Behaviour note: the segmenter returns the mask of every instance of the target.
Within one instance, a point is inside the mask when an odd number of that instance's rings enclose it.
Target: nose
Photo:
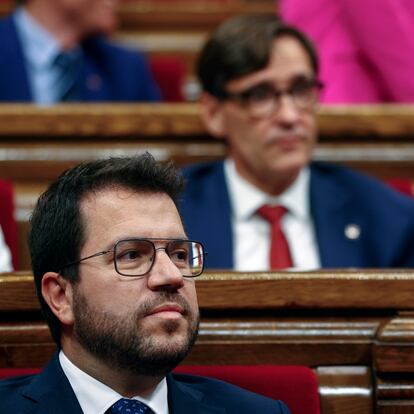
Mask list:
[[[152,290],[177,290],[184,285],[184,279],[180,271],[167,254],[164,247],[156,249],[155,262],[152,267],[147,279],[148,288]]]
[[[273,119],[277,121],[280,124],[286,127],[290,127],[298,122],[300,118],[300,112],[294,102],[291,96],[287,94],[282,94],[284,95],[280,96],[279,107],[275,114]]]

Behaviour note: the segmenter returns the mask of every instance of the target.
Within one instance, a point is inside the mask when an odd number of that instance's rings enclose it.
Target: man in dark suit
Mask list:
[[[148,153],[139,157],[102,160],[77,166],[63,174],[40,198],[33,213],[29,240],[36,288],[43,311],[59,351],[40,375],[13,378],[0,382],[0,413],[91,413],[219,414],[262,413],[289,414],[284,403],[257,395],[220,381],[195,376],[170,374],[171,370],[188,354],[197,337],[199,314],[194,279],[203,272],[204,254],[202,243],[188,240],[177,207],[177,197],[182,187],[182,177],[173,167],[158,165]]]
[[[204,91],[201,98],[201,114],[211,135],[226,140],[228,155],[225,161],[191,166],[185,170],[187,183],[182,205],[182,213],[189,235],[203,240],[209,253],[209,267],[242,270],[264,270],[290,267],[302,269],[354,267],[414,267],[414,201],[397,193],[375,180],[340,166],[311,161],[317,134],[315,111],[321,86],[318,80],[318,60],[312,45],[302,33],[272,17],[245,16],[233,18],[222,24],[212,35],[202,50],[198,63],[198,75]]]
[[[40,104],[52,104],[57,102],[78,101],[158,101],[160,97],[159,90],[151,74],[143,54],[134,50],[128,50],[107,41],[104,37],[114,31],[117,21],[115,13],[116,1],[98,0],[28,0],[10,16],[0,22],[0,101],[33,102]]]

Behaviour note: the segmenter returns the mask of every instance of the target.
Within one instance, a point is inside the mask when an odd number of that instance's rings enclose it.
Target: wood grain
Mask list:
[[[401,349],[410,350],[414,304],[410,299],[413,293],[414,271],[332,271],[293,273],[286,272],[252,273],[218,272],[208,273],[199,279],[196,285],[200,300],[201,320],[199,337],[192,351],[183,363],[204,365],[213,364],[278,364],[282,365],[297,364],[313,367],[317,373],[322,404],[322,414],[370,414],[377,410],[405,410],[414,396],[414,381],[407,377],[411,369],[409,355],[404,355],[405,366],[401,359]],[[0,275],[0,367],[42,367],[56,349],[46,325],[41,318],[30,272]],[[377,411],[386,413],[395,411]]]
[[[205,142],[210,140],[199,116],[199,106],[195,103],[185,103],[163,104],[63,104],[50,107],[40,107],[27,104],[0,104],[0,137],[7,137],[58,137],[62,140],[69,138],[91,137],[96,136],[102,139],[118,136],[127,137],[156,137],[164,134],[167,141],[169,136],[179,137],[191,141],[199,135]],[[361,140],[365,142],[378,142],[378,138],[387,140],[414,143],[414,105],[382,104],[384,105],[349,105],[321,106],[318,112],[318,126],[322,141],[337,142],[345,142]]]
[[[303,308],[322,309],[414,309],[412,298],[414,294],[414,270],[380,270],[364,271],[340,269],[328,271],[302,272],[272,272],[262,273],[254,272],[248,273],[228,272],[206,272],[196,280],[196,285],[200,308],[207,311],[259,309],[299,309]],[[14,274],[0,274],[0,310],[34,310],[38,309],[30,271]]]

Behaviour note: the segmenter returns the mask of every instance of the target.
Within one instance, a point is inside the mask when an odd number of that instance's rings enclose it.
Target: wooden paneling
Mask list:
[[[224,142],[210,137],[200,119],[198,104],[113,105],[58,105],[54,107],[42,108],[30,105],[0,105],[0,176],[21,181],[50,180],[67,167],[76,163],[113,155],[126,155],[149,150],[161,161],[173,159],[180,165],[223,157],[226,151]],[[385,106],[322,107],[318,113],[319,135],[319,144],[316,148],[314,158],[318,160],[341,162],[380,177],[395,176],[414,178],[414,106]]]
[[[172,31],[187,32],[198,31],[209,32],[226,19],[234,15],[255,13],[266,14],[274,14],[276,10],[275,0],[158,0],[154,1],[148,0],[128,0],[121,3],[118,9],[119,23],[118,32],[135,32],[139,33],[152,32],[168,32]],[[0,16],[5,16],[12,11],[14,4],[13,0],[0,2]]]
[[[381,311],[382,310],[414,309],[414,273],[409,270],[335,270],[304,272],[232,272],[228,271],[218,272],[207,271],[196,279],[199,306],[203,311],[219,313],[223,310],[244,311],[251,309],[269,310],[286,309],[292,310],[311,309],[315,312],[327,309],[360,309]],[[19,272],[11,274],[0,274],[0,311],[15,311],[20,310],[35,311],[39,309],[33,285],[33,278],[30,272]],[[403,325],[412,328],[411,319],[407,319],[407,323],[400,323],[399,339],[402,334],[407,335]],[[382,329],[380,339],[384,336],[390,325],[397,324],[398,318]]]
[[[188,364],[301,364],[313,367],[317,373],[323,414],[336,414],[407,413],[414,399],[414,383],[411,379],[412,369],[409,361],[402,370],[407,353],[400,359],[381,347],[398,350],[411,343],[413,302],[408,299],[414,295],[414,272],[345,271],[335,270],[327,272],[314,272],[294,273],[286,272],[254,273],[210,272],[196,280],[202,318],[199,337],[193,350],[183,363]],[[0,275],[0,367],[40,367],[46,362],[55,349],[46,325],[42,321],[30,273]]]
[[[0,311],[3,312],[38,311],[40,308],[36,297],[33,278],[29,272],[20,272],[12,275],[0,275]]]
[[[400,316],[391,320],[383,327],[379,333],[375,350],[375,359],[377,371],[386,373],[393,372],[403,373],[414,372],[414,317]]]
[[[283,272],[279,274],[257,273],[253,272],[246,274],[235,272],[225,272],[218,274],[206,272],[203,276],[197,279],[197,287],[200,306],[206,309],[225,309],[230,307],[227,294],[231,298],[231,309],[272,309],[281,307],[294,309],[301,308],[324,309],[341,308],[390,309],[413,309],[414,285],[411,273],[403,270],[383,271],[327,270],[312,272]],[[315,294],[316,285],[323,294],[322,298]],[[226,295],[221,294],[225,291]]]
[[[63,104],[50,107],[41,107],[28,104],[0,104],[0,135],[3,141],[5,137],[23,137],[54,138],[58,137],[62,140],[98,137],[104,139],[119,136],[125,138],[152,138],[172,136],[178,138],[190,140],[196,137],[206,141],[207,132],[199,116],[199,108],[197,104],[188,103],[176,104]],[[321,106],[317,115],[320,141],[332,143],[344,143],[353,142],[376,143],[380,141],[396,143],[413,143],[414,135],[414,105],[349,105]]]
[[[380,414],[414,413],[414,314],[411,312],[401,312],[398,316],[390,320],[379,330],[373,351],[375,368],[377,373],[377,390],[379,409]]]
[[[16,197],[16,217],[19,224],[21,269],[30,268],[30,262],[26,246],[27,220],[38,196],[62,171],[80,162],[111,156],[128,155],[149,151],[160,161],[174,160],[179,165],[221,159],[227,154],[224,141],[209,136],[200,118],[198,104],[133,104],[129,105],[106,104],[84,105],[59,105],[52,107],[39,107],[31,105],[0,105],[0,177],[14,181]],[[321,107],[318,113],[319,143],[315,150],[314,159],[342,163],[380,178],[398,177],[414,180],[414,106],[394,105],[346,106]]]
[[[326,367],[322,366],[317,368],[316,372],[318,377],[319,389],[321,400],[321,407],[322,413],[337,414],[364,413],[374,413],[374,396],[375,392],[372,381],[372,373],[369,368],[361,366],[332,366]]]

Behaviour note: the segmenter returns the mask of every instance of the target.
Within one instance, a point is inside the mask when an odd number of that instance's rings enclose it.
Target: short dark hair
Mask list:
[[[225,84],[231,80],[250,74],[266,67],[269,62],[272,46],[275,39],[282,36],[290,36],[296,39],[303,47],[309,56],[313,70],[316,76],[318,72],[318,59],[314,48],[310,40],[301,32],[295,28],[283,23],[275,17],[270,15],[244,15],[231,18],[222,23],[213,33],[202,49],[197,62],[197,74],[203,90],[218,98],[226,97]]]
[[[138,192],[166,193],[178,207],[178,197],[183,187],[183,179],[181,173],[170,163],[165,165],[157,163],[150,153],[130,157],[121,157],[98,160],[78,165],[64,172],[39,198],[30,219],[29,244],[33,271],[37,295],[44,315],[48,323],[54,340],[60,346],[60,323],[42,297],[41,288],[41,282],[43,275],[47,272],[58,272],[65,278],[75,283],[79,280],[78,265],[69,266],[62,271],[61,266],[79,260],[81,249],[85,240],[85,226],[79,205],[86,195],[110,188],[126,188]]]

